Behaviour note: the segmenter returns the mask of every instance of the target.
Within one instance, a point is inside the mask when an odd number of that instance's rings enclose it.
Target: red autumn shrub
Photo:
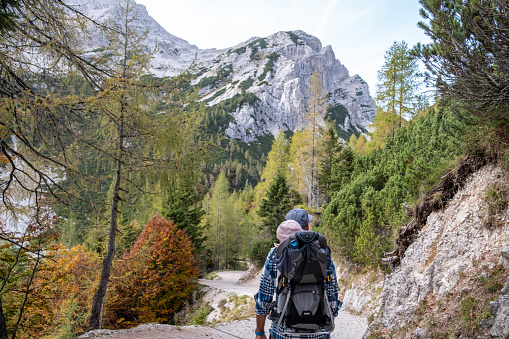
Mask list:
[[[193,281],[198,275],[198,267],[193,252],[193,246],[186,232],[177,228],[172,221],[165,220],[161,215],[157,214],[146,226],[128,253],[124,253],[124,258],[116,262],[107,295],[105,324],[115,328],[123,328],[133,326],[140,323],[155,322],[166,323],[172,318],[174,313],[188,301],[193,289]]]

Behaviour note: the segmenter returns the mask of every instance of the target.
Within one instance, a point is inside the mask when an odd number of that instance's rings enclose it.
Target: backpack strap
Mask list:
[[[289,245],[291,241],[296,239],[295,234],[293,235],[292,235],[287,238],[281,243],[279,245],[276,249],[275,252],[277,256],[275,257],[277,258],[281,258],[283,251]]]
[[[321,234],[317,233],[318,235],[318,239],[320,247],[320,248],[325,249],[328,247],[326,237]]]

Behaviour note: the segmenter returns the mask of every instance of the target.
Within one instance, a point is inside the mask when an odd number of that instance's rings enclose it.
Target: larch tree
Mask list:
[[[116,252],[116,237],[119,229],[118,222],[128,202],[136,202],[138,198],[134,195],[145,196],[156,193],[164,197],[164,189],[173,189],[188,190],[189,196],[184,195],[179,198],[192,200],[187,203],[197,202],[191,198],[193,194],[192,182],[198,177],[197,169],[205,150],[196,140],[200,109],[187,104],[193,100],[192,90],[189,86],[189,75],[185,74],[172,78],[154,79],[148,72],[153,51],[145,45],[147,30],[141,32],[136,23],[138,13],[135,4],[127,0],[119,8],[119,17],[114,21],[106,32],[109,43],[104,50],[109,76],[90,108],[90,112],[95,115],[96,128],[98,135],[96,146],[114,170],[110,192],[107,196],[109,207],[108,246],[104,257],[100,281],[94,298],[89,323],[90,328],[100,328],[108,282],[114,257]],[[193,228],[200,217],[200,210],[193,211],[193,206],[187,206],[187,216],[195,218],[187,224],[194,241],[201,242],[200,228]],[[156,206],[150,206],[156,211],[162,209],[163,201],[156,201]]]
[[[406,42],[402,41],[401,43],[394,42],[386,52],[384,58],[384,63],[378,72],[377,79],[376,101],[378,106],[381,107],[384,113],[398,116],[398,126],[401,127],[405,118],[416,114],[416,108],[421,100],[418,92],[419,84],[419,70],[416,57],[412,56]]]
[[[387,112],[380,108],[377,108],[373,123],[369,126],[374,129],[370,134],[372,138],[368,144],[369,151],[372,151],[378,148],[383,148],[385,144],[385,139],[387,135],[391,135],[393,138],[395,129],[400,125],[399,118],[395,111],[389,111]]]
[[[207,240],[204,245],[208,252],[210,253],[215,270],[218,270],[223,262],[227,261],[227,241],[230,240],[228,230],[231,221],[232,213],[232,209],[230,205],[230,197],[228,181],[224,172],[221,172],[218,176],[205,200],[206,208],[205,222],[209,225],[206,234]]]
[[[67,83],[61,80],[64,74],[75,74],[92,87],[97,88],[107,75],[104,69],[83,57],[78,47],[76,34],[85,24],[93,22],[74,8],[61,1],[51,0],[32,1],[28,0],[9,0],[0,2],[0,129],[0,166],[3,174],[0,179],[0,212],[16,224],[21,232],[10,232],[3,228],[0,233],[3,260],[1,266],[9,268],[0,275],[0,337],[14,336],[24,320],[25,306],[34,290],[32,284],[38,274],[50,241],[45,241],[52,234],[53,222],[47,219],[52,200],[59,200],[59,194],[69,194],[80,200],[80,196],[67,191],[63,187],[60,175],[67,170],[71,173],[75,172],[67,156],[68,152],[66,141],[76,135],[67,122],[75,115],[83,111],[86,101],[83,96],[66,90]],[[17,305],[17,314],[10,314],[10,320],[4,317],[2,299],[8,298],[13,291],[23,292],[22,303]],[[8,289],[16,280],[16,272],[30,273],[24,288]],[[24,208],[20,211],[20,196],[26,197],[31,209]]]
[[[308,191],[308,201],[309,205],[316,208],[320,206],[322,202],[321,196],[319,191],[318,178],[318,146],[323,135],[325,125],[324,120],[327,113],[328,103],[327,96],[323,86],[322,78],[316,70],[315,70],[310,78],[310,84],[307,93],[308,94],[306,120],[308,120],[308,125],[305,129],[309,130],[310,156],[309,163],[305,165],[303,163],[303,170],[309,172]]]
[[[308,191],[311,187],[311,178],[309,169],[309,165],[311,160],[311,144],[309,143],[310,137],[309,132],[311,131],[307,129],[303,131],[296,131],[292,136],[290,141],[289,160],[289,168],[288,185],[297,191],[304,197],[309,197],[311,193]]]
[[[44,209],[41,200],[55,206],[60,205],[72,206],[72,201],[97,208],[98,212],[90,215],[90,220],[103,223],[103,211],[109,207],[108,248],[104,259],[100,285],[95,296],[89,326],[93,328],[100,326],[101,306],[104,302],[110,268],[115,252],[115,239],[122,210],[132,207],[126,201],[139,191],[140,195],[160,189],[159,176],[154,172],[172,171],[172,178],[186,172],[200,157],[200,147],[181,147],[184,133],[171,134],[186,125],[192,132],[197,125],[195,112],[184,108],[189,99],[186,93],[189,82],[185,75],[170,79],[154,80],[147,72],[150,55],[144,47],[143,34],[135,33],[131,24],[135,15],[131,10],[132,2],[126,2],[120,26],[101,25],[85,16],[73,7],[59,0],[2,1],[0,5],[0,103],[0,164],[8,175],[0,178],[1,210],[16,211],[16,198],[13,194],[16,185],[35,197],[34,221],[40,223]],[[83,51],[79,50],[83,37],[92,29],[103,30],[110,43],[93,57],[84,57]],[[100,195],[86,187],[96,187],[97,182],[104,184]],[[158,110],[155,106],[156,101],[168,103],[166,110]],[[6,241],[14,241],[21,250],[23,242],[18,242],[2,233]],[[0,299],[0,330],[4,327]],[[142,184],[135,181],[144,178]]]
[[[133,5],[130,1],[125,1],[119,8],[118,16],[115,21],[109,22],[110,28],[105,32],[108,43],[105,49],[108,57],[105,62],[110,74],[107,80],[102,86],[103,90],[98,96],[99,100],[94,102],[91,110],[95,115],[97,139],[102,141],[102,145],[96,146],[106,158],[114,172],[113,179],[108,197],[110,208],[107,249],[103,260],[100,280],[94,298],[89,323],[89,328],[94,329],[102,327],[102,318],[106,296],[107,287],[116,250],[116,240],[118,229],[118,219],[121,212],[120,204],[124,201],[132,175],[143,171],[150,167],[154,162],[149,153],[144,149],[144,145],[155,144],[158,137],[161,133],[161,126],[163,121],[153,115],[150,109],[154,102],[153,98],[158,93],[143,83],[143,76],[147,74],[151,55],[143,43],[148,31],[142,32],[136,31],[133,24],[136,19],[137,14]]]

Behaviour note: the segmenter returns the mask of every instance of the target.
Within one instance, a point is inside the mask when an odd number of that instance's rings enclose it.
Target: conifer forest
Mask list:
[[[288,211],[299,206],[314,216],[310,228],[326,236],[336,258],[366,268],[384,267],[385,254],[393,251],[401,229],[415,218],[409,211],[433,191],[449,172],[468,159],[499,162],[507,167],[509,158],[509,3],[504,0],[420,0],[422,21],[419,26],[432,42],[413,46],[398,40],[388,47],[373,90],[377,113],[367,132],[345,134],[329,116],[331,111],[319,72],[313,72],[308,85],[305,129],[292,131],[281,129],[276,136],[265,135],[250,144],[224,135],[233,108],[253,99],[248,91],[222,105],[210,106],[202,100],[199,83],[193,82],[199,71],[193,68],[175,77],[156,77],[150,73],[149,64],[155,52],[142,45],[145,37],[132,27],[133,15],[127,2],[117,21],[102,25],[60,0],[1,0],[0,11],[0,338],[71,338],[90,329],[104,328],[119,329],[152,322],[175,324],[175,315],[191,300],[198,278],[218,270],[246,270],[252,265],[262,265],[276,238],[276,230]],[[79,49],[90,26],[109,43],[91,55]]]

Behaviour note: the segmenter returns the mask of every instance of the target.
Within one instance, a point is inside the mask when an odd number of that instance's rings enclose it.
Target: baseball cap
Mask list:
[[[295,208],[297,209],[293,209],[287,213],[286,218],[286,220],[292,220],[297,221],[302,228],[306,227],[313,217],[309,214],[303,209],[299,208]]]

